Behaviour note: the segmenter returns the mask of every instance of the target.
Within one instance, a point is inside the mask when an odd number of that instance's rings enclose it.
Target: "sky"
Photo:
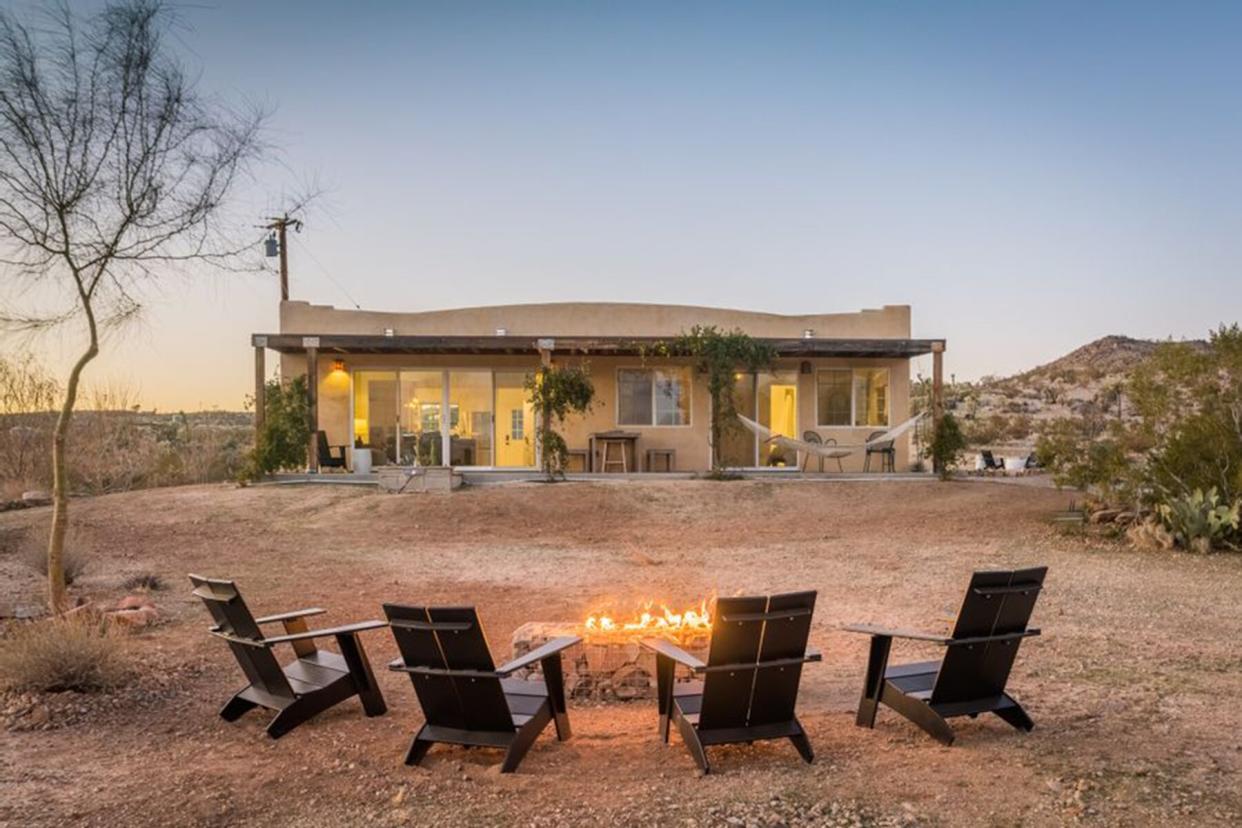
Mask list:
[[[208,0],[178,7],[174,41],[206,92],[274,107],[267,138],[277,150],[238,196],[258,217],[313,181],[325,189],[290,246],[292,298],[347,307],[407,311],[476,305],[575,300],[697,304],[790,313],[850,311],[887,304],[911,304],[915,337],[947,337],[946,371],[963,380],[1024,370],[1108,333],[1155,338],[1201,337],[1242,309],[1242,3],[541,2],[349,3]],[[275,273],[173,279],[148,293],[143,321],[109,341],[87,379],[127,388],[158,409],[239,408],[253,381],[249,333],[276,330],[278,290]],[[42,351],[59,371],[74,342],[67,332]]]

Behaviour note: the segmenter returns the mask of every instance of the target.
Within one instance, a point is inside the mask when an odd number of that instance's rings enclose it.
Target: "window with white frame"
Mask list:
[[[617,424],[624,426],[679,426],[688,425],[690,421],[690,371],[688,367],[671,366],[659,369],[619,369],[617,375],[618,400],[617,405]]]
[[[890,376],[888,368],[869,368],[837,369],[820,369],[817,374],[817,426],[888,427],[890,420]]]
[[[825,369],[818,372],[817,383],[817,426],[852,426],[852,372],[848,369]]]
[[[510,413],[510,438],[513,440],[523,440],[525,436],[525,413],[523,409],[512,409]]]

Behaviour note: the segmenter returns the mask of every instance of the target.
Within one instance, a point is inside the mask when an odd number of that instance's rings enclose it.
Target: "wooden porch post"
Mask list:
[[[308,424],[310,433],[308,444],[308,460],[307,464],[308,472],[315,473],[319,472],[317,439],[318,421],[318,351],[319,341],[318,337],[306,337],[302,340],[306,350],[307,392],[308,404]]]
[[[932,413],[933,435],[940,422],[944,412],[943,397],[943,356],[945,348],[945,342],[932,342],[932,351],[933,364],[932,373]],[[937,463],[933,463],[933,471],[938,473],[941,471]]]
[[[265,422],[265,359],[266,337],[254,337],[254,365],[255,373],[254,377],[255,387],[254,394],[255,416],[255,443],[257,447]]]

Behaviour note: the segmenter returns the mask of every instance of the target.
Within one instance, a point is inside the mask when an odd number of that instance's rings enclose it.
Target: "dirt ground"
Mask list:
[[[1048,488],[1002,482],[651,482],[484,486],[449,495],[388,496],[347,487],[185,487],[75,501],[73,543],[92,560],[76,592],[115,601],[127,576],[154,571],[170,585],[154,596],[166,620],[128,642],[139,667],[129,686],[109,694],[0,697],[0,825],[600,825],[820,824],[853,825],[1237,824],[1242,818],[1242,557],[1135,552],[1106,539],[1067,532],[1049,520],[1071,497]],[[477,603],[497,660],[507,658],[510,633],[526,620],[576,619],[607,602],[625,606],[647,597],[688,604],[705,595],[818,589],[812,638],[825,660],[805,670],[798,711],[818,755],[808,767],[786,741],[710,749],[714,773],[701,777],[675,734],[667,747],[657,739],[655,703],[570,707],[574,738],[559,744],[546,730],[515,776],[499,775],[499,752],[436,746],[421,769],[400,762],[421,716],[407,677],[377,669],[390,712],[368,720],[353,699],[274,742],[263,734],[263,710],[226,724],[215,713],[242,680],[226,646],[205,634],[208,614],[188,590],[186,572],[236,579],[256,614],[323,605],[321,625],[379,617],[381,601]],[[870,621],[935,630],[947,629],[972,569],[1036,564],[1051,567],[1033,622],[1045,635],[1024,643],[1009,687],[1037,722],[1032,734],[1017,733],[995,717],[953,720],[958,742],[946,749],[885,708],[872,731],[853,725],[868,641],[838,629],[849,622]],[[0,601],[37,601],[41,584],[19,561],[17,548],[46,531],[48,509],[0,514]],[[396,656],[388,631],[363,636],[374,666]],[[935,647],[898,642],[893,661],[934,657]]]

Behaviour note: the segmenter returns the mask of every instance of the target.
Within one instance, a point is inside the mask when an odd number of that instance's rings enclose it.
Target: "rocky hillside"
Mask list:
[[[1124,384],[1136,367],[1153,354],[1159,342],[1111,334],[1087,344],[1051,362],[1019,374],[1004,378],[986,377],[975,383],[959,383],[951,389],[952,407],[961,420],[973,446],[1030,446],[1034,441],[1041,422],[1064,417],[1098,414],[1126,418],[1130,414],[1125,401]],[[1193,341],[1193,345],[1206,346],[1202,341]]]

